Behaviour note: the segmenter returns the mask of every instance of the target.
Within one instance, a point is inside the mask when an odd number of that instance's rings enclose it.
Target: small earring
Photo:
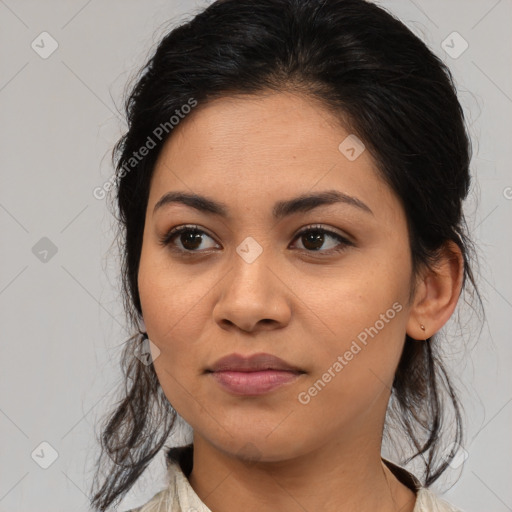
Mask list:
[[[422,324],[420,324],[420,328],[424,331],[425,331],[425,326]]]

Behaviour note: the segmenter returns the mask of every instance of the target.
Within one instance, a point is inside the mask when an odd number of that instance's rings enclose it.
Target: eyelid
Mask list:
[[[312,224],[304,226],[294,235],[294,239],[305,232],[317,230],[325,232],[334,236],[340,237],[342,239],[347,243],[354,244],[353,238],[348,234],[343,232],[339,232],[333,228],[320,224]]]

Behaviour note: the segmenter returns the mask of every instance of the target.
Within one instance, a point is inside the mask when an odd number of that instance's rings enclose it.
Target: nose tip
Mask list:
[[[250,333],[254,331],[257,325],[273,327],[273,324],[279,323],[275,320],[267,318],[263,318],[265,319],[258,320],[251,322],[248,320],[241,320],[236,323],[225,318],[222,322],[231,326],[236,327],[242,331],[248,333]]]
[[[246,333],[250,333],[257,330],[269,330],[284,326],[289,322],[291,313],[289,304],[284,294],[272,289],[271,285],[260,285],[254,288],[244,290],[243,281],[237,281],[239,283],[230,285],[219,298],[213,309],[214,320],[223,328],[227,329],[235,327]]]

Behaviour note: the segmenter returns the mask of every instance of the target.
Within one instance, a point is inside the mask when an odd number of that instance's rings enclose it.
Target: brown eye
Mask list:
[[[297,235],[296,239],[300,239],[304,249],[308,252],[314,252],[329,253],[342,251],[348,246],[353,246],[354,244],[339,234],[321,227],[313,226],[302,231]],[[337,240],[337,243],[330,243],[326,250],[321,250],[328,239]]]
[[[194,250],[198,249],[202,242],[202,234],[195,231],[188,231],[182,232],[179,236],[179,240],[183,247],[187,250]]]
[[[184,252],[201,252],[199,249],[204,240],[204,237],[212,239],[208,234],[194,226],[182,226],[172,230],[161,238],[160,242],[162,246],[174,245],[173,249]],[[175,238],[181,246],[175,244]],[[212,247],[203,247],[203,249],[208,249]]]

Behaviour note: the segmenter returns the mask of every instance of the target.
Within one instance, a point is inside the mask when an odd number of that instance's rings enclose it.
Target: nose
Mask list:
[[[226,277],[221,282],[220,293],[213,310],[214,319],[219,326],[224,329],[238,329],[248,332],[260,330],[271,330],[284,327],[289,323],[291,315],[291,299],[293,294],[286,282],[286,278],[275,264],[262,255],[250,263],[235,254],[233,267]]]

